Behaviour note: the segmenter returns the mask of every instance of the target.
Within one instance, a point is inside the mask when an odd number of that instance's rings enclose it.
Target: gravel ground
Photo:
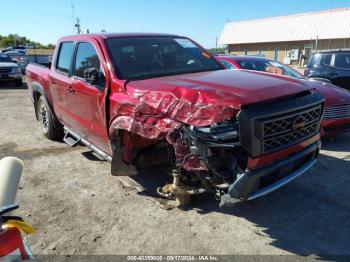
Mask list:
[[[310,171],[280,190],[250,203],[229,208],[221,209],[211,195],[204,195],[194,198],[192,205],[185,209],[174,208],[167,210],[167,204],[152,196],[155,188],[165,177],[163,170],[147,170],[132,178],[118,178],[110,175],[110,165],[96,157],[85,147],[72,148],[63,143],[49,141],[42,136],[39,126],[35,119],[32,105],[27,95],[26,86],[20,89],[7,84],[0,84],[0,158],[11,155],[24,159],[25,167],[18,196],[21,209],[17,212],[38,229],[35,235],[26,238],[35,254],[61,254],[65,255],[100,254],[213,254],[217,255],[224,254],[288,254],[309,255],[318,254],[321,258],[325,255],[349,254],[350,246],[350,135],[340,135],[336,137],[324,139],[320,160]]]

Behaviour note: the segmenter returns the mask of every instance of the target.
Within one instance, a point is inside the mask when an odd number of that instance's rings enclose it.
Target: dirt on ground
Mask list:
[[[206,254],[225,255],[248,254],[252,255],[283,254],[311,255],[316,254],[320,256],[350,254],[350,134],[323,139],[323,148],[318,163],[308,172],[278,191],[246,204],[241,204],[228,208],[219,208],[212,195],[201,195],[194,198],[192,204],[186,208],[172,208],[165,202],[156,197],[155,189],[168,179],[164,170],[143,170],[135,177],[115,177],[110,174],[110,165],[93,154],[85,147],[70,147],[63,143],[50,141],[44,138],[34,115],[34,111],[25,86],[18,88],[3,82],[0,86],[0,158],[7,156],[16,156],[24,161],[25,167],[17,199],[20,205],[18,213],[35,226],[37,233],[26,238],[35,255],[48,254],[76,255],[89,254],[134,254],[193,255]]]

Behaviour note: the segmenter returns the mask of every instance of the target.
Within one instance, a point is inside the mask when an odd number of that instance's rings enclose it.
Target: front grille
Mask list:
[[[323,119],[327,120],[331,119],[335,119],[350,118],[350,105],[337,105],[339,106],[326,107],[324,111]]]
[[[244,149],[248,152],[250,156],[254,157],[278,151],[303,141],[315,135],[319,132],[320,124],[323,112],[323,97],[318,94],[311,94],[306,96],[269,103],[264,105],[252,106],[248,108],[242,109],[238,117],[240,128],[240,142]]]
[[[319,126],[319,122],[321,118],[322,114],[322,108],[320,104],[307,110],[294,112],[291,112],[291,114],[285,115],[280,119],[276,119],[268,120],[263,122],[263,153],[270,153],[298,142],[306,139],[314,135],[318,132]],[[300,118],[304,120],[305,125],[297,130],[293,130],[293,122],[296,118]]]
[[[11,73],[12,72],[12,68],[0,68],[0,73],[5,73],[3,74],[7,73]]]

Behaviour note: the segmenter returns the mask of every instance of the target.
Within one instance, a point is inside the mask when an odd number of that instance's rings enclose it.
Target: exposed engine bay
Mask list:
[[[238,123],[234,120],[228,120],[223,122],[204,127],[197,127],[184,125],[182,128],[168,136],[167,141],[173,145],[175,153],[175,162],[173,166],[180,178],[180,182],[186,186],[187,191],[192,187],[200,188],[202,192],[214,192],[218,199],[224,194],[228,187],[242,174],[246,167],[247,160],[247,156],[240,148]]]
[[[200,127],[185,125],[171,133],[165,136],[163,140],[146,140],[139,136],[128,133],[124,133],[124,138],[122,142],[121,148],[129,148],[129,150],[118,151],[123,155],[123,162],[130,162],[137,167],[147,167],[167,164],[169,173],[173,180],[171,184],[158,188],[158,192],[162,197],[173,198],[179,195],[186,196],[208,192],[214,193],[218,199],[227,192],[229,185],[233,183],[246,168],[248,155],[240,148],[239,135],[239,127],[236,120],[232,119],[208,126]],[[135,141],[136,136],[138,141],[135,145],[131,145],[131,140]],[[120,167],[121,162],[115,163]],[[116,172],[120,172],[119,168]]]

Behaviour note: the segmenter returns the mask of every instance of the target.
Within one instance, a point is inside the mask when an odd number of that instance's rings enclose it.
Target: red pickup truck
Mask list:
[[[62,139],[72,146],[82,143],[111,163],[111,173],[115,175],[134,175],[139,168],[161,165],[167,165],[173,178],[172,182],[158,189],[158,193],[165,197],[177,197],[185,204],[189,195],[211,192],[225,205],[254,199],[281,187],[306,171],[316,162],[320,148],[319,133],[324,101],[323,97],[314,91],[307,82],[282,76],[259,72],[228,71],[204,49],[194,41],[178,35],[150,34],[131,34],[93,34],[62,37],[56,46],[51,69],[32,64],[27,67],[27,81],[31,98],[44,135],[50,139]]]

